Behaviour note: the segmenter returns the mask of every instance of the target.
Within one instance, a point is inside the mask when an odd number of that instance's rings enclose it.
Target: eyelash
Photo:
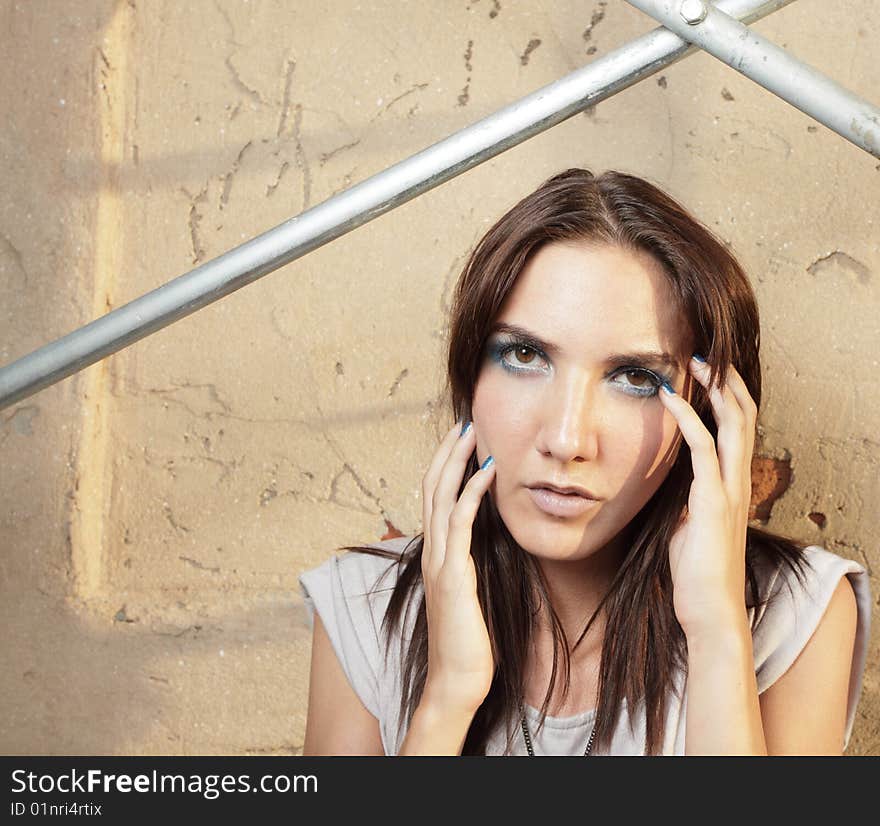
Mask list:
[[[654,383],[648,388],[637,388],[632,385],[618,384],[622,388],[631,387],[622,390],[625,394],[639,398],[645,398],[656,396],[663,381],[671,382],[671,378],[643,367],[631,366],[626,366],[616,369],[608,374],[608,378],[635,373],[648,376]],[[490,346],[490,352],[493,358],[507,371],[514,374],[534,373],[538,371],[513,366],[504,360],[506,355],[516,350],[525,350],[535,354],[546,361],[547,357],[537,348],[525,342],[512,341],[508,342],[500,342]]]

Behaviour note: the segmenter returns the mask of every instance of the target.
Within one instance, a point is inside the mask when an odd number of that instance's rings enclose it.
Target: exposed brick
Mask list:
[[[751,468],[752,486],[752,494],[749,512],[749,518],[766,522],[769,518],[773,504],[789,487],[791,480],[790,459],[776,459],[768,457],[755,456],[752,460]]]
[[[383,541],[403,536],[405,535],[397,529],[389,520],[385,519],[386,528],[387,528],[385,535],[381,536],[381,541]]]

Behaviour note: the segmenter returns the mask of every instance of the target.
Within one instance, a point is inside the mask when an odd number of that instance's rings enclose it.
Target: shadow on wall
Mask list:
[[[191,624],[179,627],[167,621],[140,617],[121,608],[112,619],[87,618],[82,609],[56,594],[40,589],[5,595],[4,620],[14,623],[13,642],[5,670],[0,746],[4,754],[149,755],[178,754],[299,754],[303,745],[292,740],[304,726],[307,685],[292,685],[281,678],[292,662],[307,661],[310,642],[303,606],[292,595],[292,589],[251,597],[247,606],[239,599],[221,617],[184,605]]]

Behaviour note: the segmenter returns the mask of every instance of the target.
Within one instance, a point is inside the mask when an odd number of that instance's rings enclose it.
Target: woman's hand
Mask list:
[[[691,451],[694,478],[691,486],[686,512],[670,541],[669,554],[676,617],[687,635],[704,630],[716,630],[719,624],[740,620],[745,611],[745,546],[751,491],[751,462],[754,444],[757,407],[740,375],[731,364],[721,386],[709,386],[709,365],[693,357],[689,363],[690,374],[707,390],[718,429],[717,448],[711,434],[687,400],[664,389],[659,394],[675,419]]]
[[[443,710],[475,712],[489,692],[495,669],[488,631],[477,596],[477,578],[471,551],[472,526],[481,500],[494,478],[494,461],[474,474],[456,500],[467,463],[475,448],[474,430],[472,426],[459,438],[460,426],[458,422],[448,433],[435,454],[422,482],[424,541],[421,564],[425,592],[428,633],[428,669],[423,697]]]

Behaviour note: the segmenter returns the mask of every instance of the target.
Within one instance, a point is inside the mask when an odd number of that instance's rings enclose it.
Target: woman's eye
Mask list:
[[[498,354],[498,358],[502,365],[507,369],[515,371],[520,370],[526,371],[537,367],[543,358],[539,352],[529,345],[521,344],[509,344],[502,347]]]
[[[622,371],[614,376],[615,383],[619,384],[627,392],[637,395],[647,396],[656,394],[663,379],[648,371],[640,369],[632,369]],[[626,381],[616,381],[624,377]]]

